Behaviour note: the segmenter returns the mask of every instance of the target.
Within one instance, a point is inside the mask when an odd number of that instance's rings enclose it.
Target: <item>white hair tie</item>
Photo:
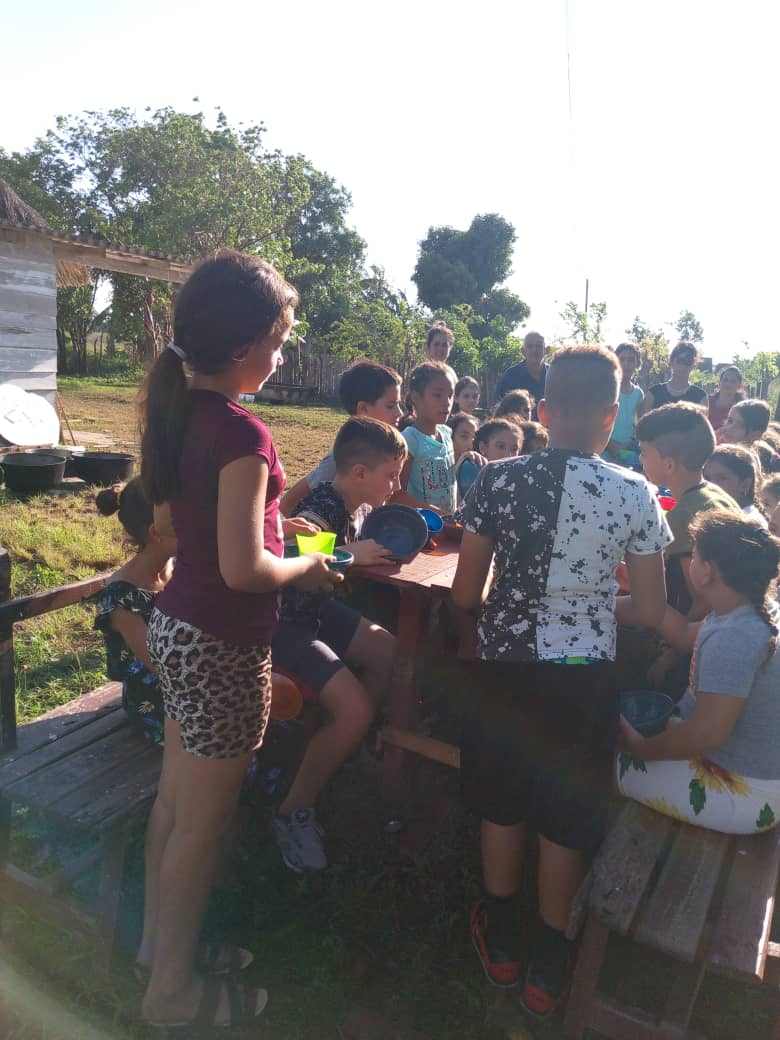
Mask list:
[[[177,345],[174,341],[170,341],[167,345],[167,349],[173,351],[176,355],[182,362],[186,362],[187,359],[186,354],[182,348]]]

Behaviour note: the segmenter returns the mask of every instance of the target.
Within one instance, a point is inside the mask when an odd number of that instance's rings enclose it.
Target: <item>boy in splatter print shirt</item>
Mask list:
[[[633,590],[640,589],[644,623],[657,623],[665,608],[663,550],[672,537],[654,493],[644,478],[601,460],[618,408],[619,369],[614,354],[596,346],[560,350],[552,361],[538,415],[551,434],[548,450],[486,465],[464,505],[464,536],[453,592],[455,605],[478,613],[478,657],[484,660],[482,693],[463,738],[461,772],[465,801],[480,817],[485,896],[472,911],[471,934],[488,978],[500,987],[519,982],[518,925],[513,904],[519,881],[526,825],[540,834],[539,919],[534,926],[522,999],[529,1012],[545,1017],[555,1008],[566,986],[571,947],[564,935],[572,899],[584,875],[586,853],[596,848],[602,834],[605,786],[599,774],[614,736],[618,710],[614,683],[616,567],[625,556]]]

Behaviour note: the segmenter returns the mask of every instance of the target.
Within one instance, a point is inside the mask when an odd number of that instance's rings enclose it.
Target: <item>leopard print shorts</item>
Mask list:
[[[218,640],[188,623],[168,616],[155,607],[149,620],[147,642],[151,660],[159,677],[165,716],[179,723],[183,749],[199,757],[220,759],[238,757],[254,750],[261,744],[268,720],[271,700],[271,647],[240,647]]]

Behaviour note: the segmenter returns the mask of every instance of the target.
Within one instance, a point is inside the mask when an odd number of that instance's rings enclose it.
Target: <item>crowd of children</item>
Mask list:
[[[470,918],[471,936],[488,979],[500,986],[522,985],[522,1002],[534,1015],[549,1015],[564,994],[573,948],[565,933],[571,902],[603,833],[613,750],[618,746],[616,782],[623,795],[705,827],[748,834],[774,825],[780,811],[780,706],[773,694],[780,676],[775,588],[780,560],[780,477],[772,475],[775,432],[765,403],[743,398],[739,371],[726,369],[708,410],[720,423],[717,440],[703,394],[689,382],[697,350],[684,342],[672,352],[672,378],[643,393],[633,380],[642,358],[634,344],[559,350],[548,364],[541,335],[526,336],[525,361],[509,370],[493,414],[480,412],[480,386],[471,376],[458,380],[448,363],[454,336],[441,322],[430,329],[425,359],[404,381],[387,366],[360,360],[341,377],[340,396],[347,417],[328,456],[289,490],[269,427],[238,402],[274,373],[293,325],[297,294],[272,267],[257,258],[227,251],[197,268],[176,298],[174,338],[149,374],[144,402],[141,477],[98,496],[101,512],[117,513],[136,551],[99,597],[96,625],[105,636],[110,675],[123,680],[126,708],[164,748],[163,771],[147,834],[144,929],[136,966],[147,984],[141,1014],[152,1025],[234,1026],[260,1015],[268,995],[235,979],[252,955],[236,946],[198,943],[205,904],[251,758],[263,740],[271,698],[271,665],[292,677],[326,715],[272,817],[272,832],[286,865],[297,872],[322,870],[328,863],[316,806],[323,787],[364,739],[389,684],[395,652],[395,637],[338,598],[339,575],[322,553],[285,555],[285,541],[295,534],[333,532],[359,564],[386,564],[388,550],[359,536],[368,511],[389,501],[429,507],[459,519],[465,528],[451,600],[476,631],[473,704],[462,730],[461,775],[464,803],[479,816],[484,891]],[[618,716],[615,659],[618,622],[656,630],[667,644],[659,659],[668,675],[693,656],[679,718],[657,737],[644,738]],[[538,918],[521,926],[515,905],[528,828],[539,836]],[[521,965],[520,927],[530,935],[528,961]],[[657,488],[676,500],[666,513]],[[622,567],[627,595],[616,596]]]

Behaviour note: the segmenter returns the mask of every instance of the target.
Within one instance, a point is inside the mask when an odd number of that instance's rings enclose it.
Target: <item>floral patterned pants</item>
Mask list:
[[[616,781],[620,793],[672,818],[711,830],[731,834],[749,834],[771,829],[780,819],[780,780],[758,780],[732,773],[705,759],[645,762],[624,751],[616,756]]]

